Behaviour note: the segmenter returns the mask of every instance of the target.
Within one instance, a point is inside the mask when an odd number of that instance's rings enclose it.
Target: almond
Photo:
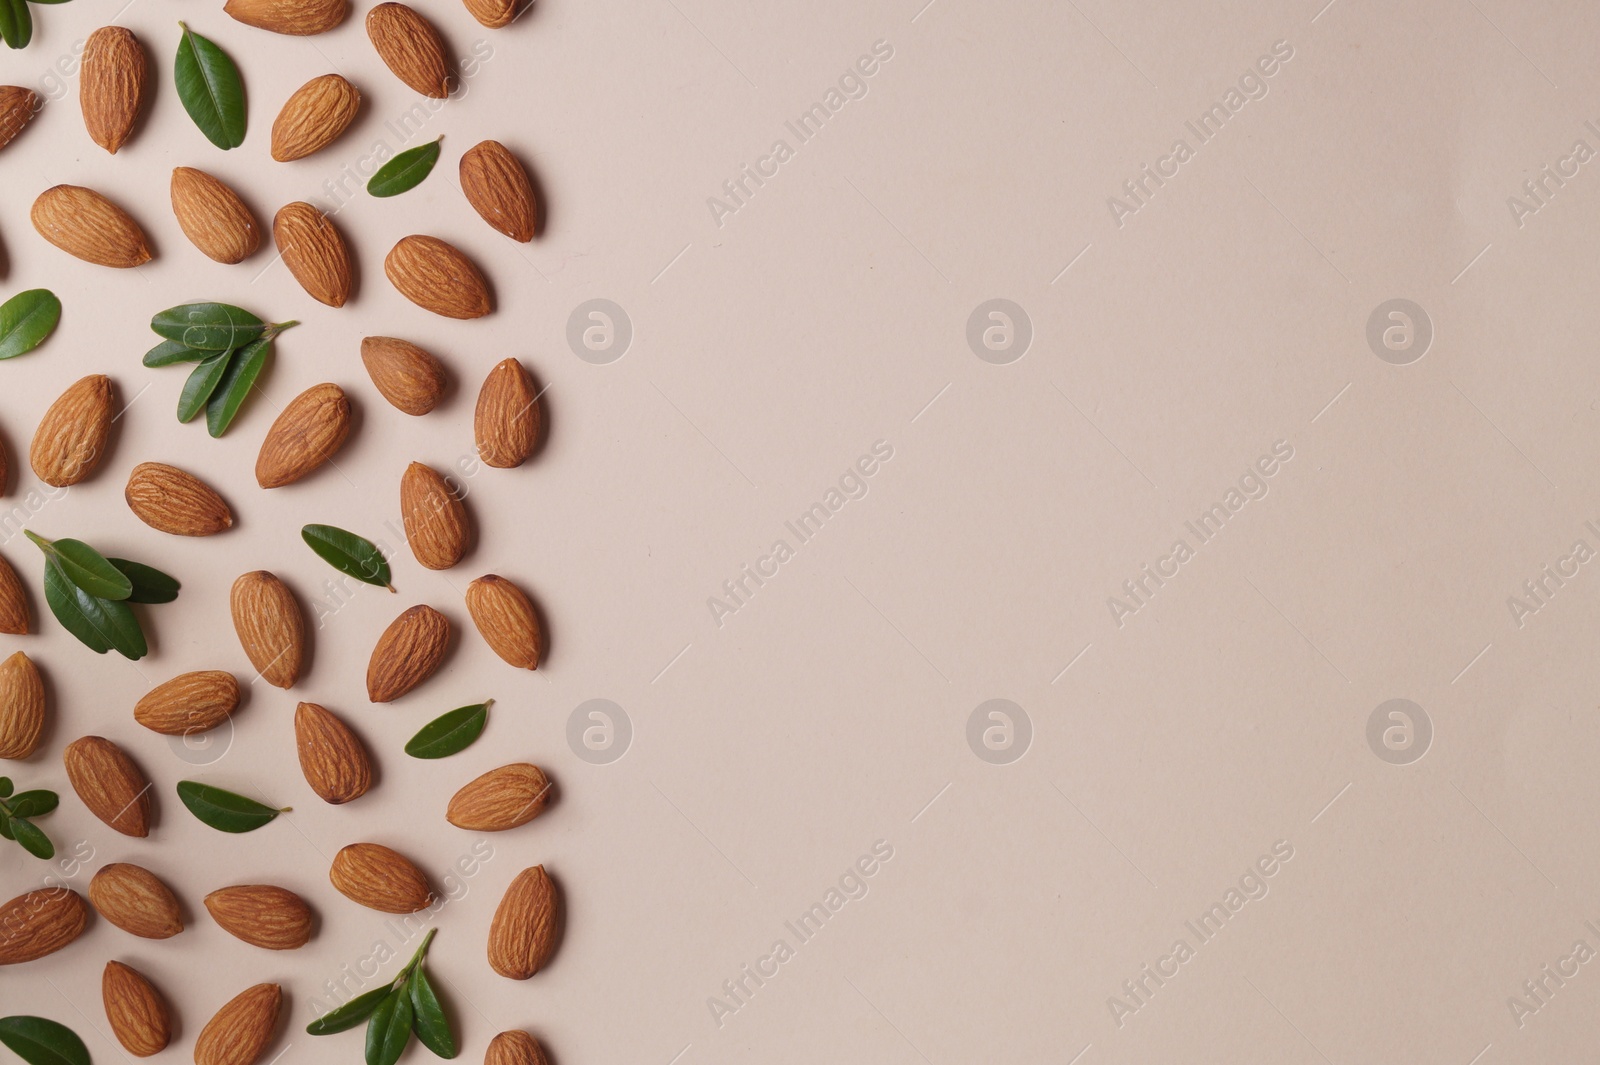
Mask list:
[[[111,154],[115,154],[128,138],[141,109],[146,81],[146,57],[144,49],[132,32],[120,26],[106,26],[95,30],[88,36],[82,55],[80,81],[80,102],[85,126],[92,140]]]
[[[295,714],[295,728],[299,761],[306,780],[316,794],[329,804],[343,804],[361,796],[370,788],[372,780],[370,761],[364,745],[351,729],[335,715],[318,704],[301,702]]]
[[[173,212],[186,237],[204,254],[216,262],[234,265],[255,253],[260,246],[262,230],[253,212],[233,189],[209,173],[190,167],[177,167],[173,169],[170,185],[170,199]]]
[[[528,979],[545,966],[556,945],[558,917],[557,890],[541,865],[522,870],[509,886],[496,911],[491,924],[487,953],[490,966],[498,975],[517,980]]]
[[[448,804],[446,818],[453,826],[473,831],[505,831],[531,821],[544,810],[552,785],[545,773],[537,766],[527,763],[518,763],[500,767],[481,775],[457,791]]]
[[[86,262],[117,268],[131,268],[149,261],[152,257],[143,230],[125,211],[99,193],[84,187],[62,184],[48,189],[36,198],[31,209],[31,219],[37,232],[56,247]]]
[[[281,34],[305,36],[319,34],[335,27],[343,21],[349,10],[348,0],[228,0],[223,10],[236,21]]]
[[[147,939],[166,939],[178,934],[184,927],[177,898],[166,884],[144,868],[126,863],[113,863],[103,867],[93,876],[88,887],[89,899],[100,916],[125,932]]]
[[[400,503],[407,541],[419,563],[429,569],[442,570],[454,566],[465,554],[469,538],[469,523],[464,503],[439,473],[423,463],[412,462],[402,476]]]
[[[465,596],[468,610],[479,632],[499,657],[517,668],[536,669],[542,652],[542,631],[537,614],[528,596],[510,581],[498,575],[489,574],[472,581]]]
[[[429,352],[407,341],[390,337],[374,336],[363,338],[361,346],[361,357],[374,385],[387,401],[400,410],[414,416],[425,415],[437,405],[447,385],[447,377],[442,363]]]
[[[464,5],[477,21],[489,28],[503,28],[515,19],[516,0],[464,0]]]
[[[181,674],[155,687],[139,700],[133,711],[135,720],[146,728],[165,735],[182,736],[204,732],[226,721],[240,703],[241,689],[231,672],[208,670]]]
[[[390,702],[404,695],[431,676],[442,662],[449,641],[450,625],[445,616],[425,604],[407,609],[387,627],[372,652],[367,672],[367,688],[371,702]]]
[[[270,885],[241,885],[216,890],[205,897],[204,904],[214,920],[227,932],[246,943],[271,950],[290,950],[304,946],[311,936],[312,916],[310,908],[300,896],[286,889]]]
[[[486,139],[470,149],[461,157],[459,175],[463,193],[476,212],[494,229],[516,241],[526,243],[533,239],[537,226],[538,211],[530,176],[522,165],[501,142]],[[505,7],[508,19],[512,3],[506,0]],[[477,0],[478,3],[495,3],[495,0]],[[469,11],[475,0],[468,0]]]
[[[432,24],[412,8],[401,3],[387,2],[375,6],[365,18],[368,37],[384,62],[397,77],[415,91],[431,98],[442,99],[447,98],[453,86],[450,63],[446,56],[442,40]]]
[[[277,488],[300,480],[329,460],[345,442],[350,429],[351,413],[348,397],[337,384],[323,383],[311,387],[290,401],[268,431],[257,458],[256,479],[262,488]]]
[[[475,264],[450,244],[431,236],[410,235],[396,243],[385,259],[385,273],[396,289],[415,304],[442,316],[458,319],[474,319],[491,313],[492,303],[486,280]]]
[[[298,679],[305,655],[305,636],[303,615],[294,594],[280,578],[268,571],[258,570],[241,575],[232,586],[230,604],[234,626],[243,649],[260,676],[274,686],[287,689]]]
[[[30,465],[36,476],[49,485],[63,487],[76,484],[90,476],[103,459],[113,417],[113,393],[111,380],[103,374],[93,374],[76,381],[49,407],[36,429],[30,445]]]
[[[478,454],[488,465],[500,468],[515,468],[531,455],[537,441],[541,423],[541,413],[537,402],[538,396],[532,376],[517,359],[507,358],[493,367],[481,387],[476,407],[474,425]]]
[[[207,536],[230,528],[234,522],[230,508],[218,493],[198,478],[173,466],[145,461],[131,470],[125,491],[125,500],[136,516],[148,525],[160,531],[183,536]]]
[[[0,663],[0,758],[20,759],[29,757],[37,747],[42,733],[45,717],[45,698],[42,680],[36,667],[25,653],[18,651]]]
[[[254,1065],[263,1055],[274,1034],[282,1001],[281,986],[271,983],[262,983],[249,988],[229,1001],[208,1021],[197,1038],[193,1053],[195,1065]]]
[[[433,896],[421,871],[410,861],[390,848],[375,843],[359,843],[343,847],[335,857],[330,870],[330,880],[338,891],[359,904],[378,911],[401,914],[413,913],[428,906]]]
[[[15,635],[28,634],[30,626],[30,614],[22,585],[14,569],[4,558],[0,556],[0,633]]]
[[[4,148],[29,122],[42,104],[42,98],[32,90],[20,86],[4,85],[0,87],[0,148]]]
[[[326,74],[310,80],[294,92],[284,104],[273,124],[271,135],[271,154],[276,161],[285,162],[306,157],[322,149],[340,136],[357,116],[362,95],[348,80],[337,74]]]
[[[68,888],[56,887],[31,891],[12,899],[0,906],[0,965],[20,964],[49,955],[67,946],[83,933],[87,920],[87,908],[81,896]]]
[[[147,1057],[162,1051],[171,1041],[171,1019],[167,1005],[162,995],[142,973],[120,962],[111,961],[106,964],[102,978],[102,998],[108,1022],[119,1043],[131,1054],[140,1057]]]
[[[487,1050],[483,1065],[549,1065],[549,1060],[539,1042],[525,1031],[513,1030],[500,1033],[493,1038]]]
[[[73,742],[63,751],[63,760],[69,780],[75,792],[94,815],[117,831],[129,836],[145,838],[149,832],[152,802],[150,783],[133,761],[114,742],[98,736],[85,736]]]
[[[352,268],[349,252],[343,237],[326,216],[311,204],[299,200],[282,207],[273,220],[274,241],[291,273],[310,296],[327,306],[342,307],[349,297],[352,284]]]

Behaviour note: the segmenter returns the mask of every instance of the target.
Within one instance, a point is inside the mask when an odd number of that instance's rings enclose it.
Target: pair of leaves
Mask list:
[[[237,67],[226,53],[209,39],[195,33],[180,21],[183,34],[176,52],[174,82],[181,102],[196,125],[213,144],[226,151],[243,143],[246,127],[244,91]]]
[[[199,362],[184,385],[177,407],[179,421],[187,423],[205,409],[209,435],[220,438],[231,424],[271,357],[273,337],[296,323],[267,324],[250,312],[225,304],[207,302],[183,305],[160,312],[152,320],[152,329],[166,339],[144,355],[144,366],[157,367],[184,362]]]
[[[188,780],[178,782],[176,789],[180,799],[195,817],[209,826],[221,831],[238,834],[252,831],[270,822],[289,808],[278,809],[226,790]]]
[[[56,793],[46,790],[35,790],[13,795],[13,785],[9,778],[0,777],[0,837],[18,842],[31,854],[42,859],[54,857],[55,847],[46,834],[31,823],[30,819],[53,812],[60,800]]]
[[[44,341],[55,328],[60,318],[61,306],[60,299],[47,289],[32,289],[17,294],[0,305],[0,360],[9,359],[30,351]]]
[[[381,550],[370,541],[347,531],[330,525],[308,524],[302,528],[302,538],[315,553],[337,569],[362,582],[393,591],[390,568]]]
[[[366,1065],[395,1065],[414,1033],[420,1042],[438,1057],[450,1059],[457,1055],[458,1048],[451,1028],[423,966],[428,948],[437,930],[430,930],[415,955],[390,984],[359,995],[310,1024],[306,1030],[313,1036],[329,1035],[348,1030],[367,1021],[365,1056]]]
[[[165,572],[129,560],[106,558],[84,542],[68,538],[52,541],[25,530],[27,536],[45,553],[44,591],[47,604],[58,621],[81,642],[100,655],[114,649],[132,661],[143,657],[148,651],[147,641],[129,603],[158,604],[175,600],[181,585]]]
[[[440,716],[420,729],[405,746],[405,754],[421,759],[438,759],[457,753],[473,743],[482,733],[486,725],[488,709],[493,703],[492,699],[481,703],[462,707]]]
[[[391,197],[407,191],[421,183],[431,172],[440,157],[442,137],[433,142],[403,151],[379,168],[367,184],[367,191],[374,197]]]
[[[34,1016],[9,1016],[0,1019],[0,1042],[30,1065],[90,1065],[90,1055],[83,1041],[70,1029],[54,1021]]]

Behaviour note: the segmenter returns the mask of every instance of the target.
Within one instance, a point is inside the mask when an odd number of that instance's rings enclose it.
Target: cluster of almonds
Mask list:
[[[64,487],[91,477],[105,456],[113,414],[113,383],[98,373],[76,382],[45,412],[29,448],[30,467],[47,484]],[[280,577],[258,569],[235,580],[229,605],[240,644],[261,678],[285,690],[298,682],[305,656],[306,626],[296,597]],[[60,249],[92,263],[131,268],[151,258],[143,231],[125,211],[93,190],[62,184],[38,196],[31,213],[37,231]],[[284,408],[263,439],[256,464],[256,480],[264,490],[295,483],[327,463],[350,434],[350,400],[336,383],[307,389]],[[107,26],[92,33],[83,56],[81,98],[85,126],[96,143],[114,154],[125,142],[144,103],[145,50],[128,30]],[[475,318],[492,310],[488,284],[471,260],[441,239],[415,234],[398,242],[384,261],[391,283],[414,303],[449,318]],[[92,813],[124,836],[143,837],[150,831],[151,784],[131,758],[110,739],[86,735],[65,747],[64,762],[73,790]],[[493,971],[524,980],[543,968],[557,942],[558,891],[541,865],[515,877],[494,915],[486,951]],[[260,226],[238,193],[202,170],[179,166],[172,176],[172,207],[184,233],[218,263],[238,263],[260,246]],[[130,473],[124,497],[133,514],[155,529],[182,536],[210,536],[231,528],[234,515],[223,497],[191,473],[146,461]],[[540,414],[532,377],[516,359],[493,367],[479,393],[474,425],[478,454],[491,467],[516,468],[532,454],[540,433]],[[318,703],[300,702],[294,718],[299,760],[310,788],[330,805],[354,801],[373,783],[369,755],[353,730]],[[348,300],[352,275],[348,246],[326,215],[299,201],[277,212],[273,239],[293,276],[314,299],[337,308]],[[436,470],[413,462],[400,479],[400,502],[408,544],[421,565],[438,571],[458,564],[470,539],[470,520],[461,499]],[[377,640],[367,671],[368,697],[374,704],[395,700],[426,680],[442,663],[451,628],[444,614],[419,604],[401,613]],[[311,908],[297,894],[273,885],[239,885],[213,891],[203,902],[217,924],[244,942],[275,951],[299,948],[311,938]],[[360,905],[388,913],[416,913],[436,901],[425,875],[412,861],[388,847],[364,841],[339,850],[329,873],[334,888]],[[393,1],[373,8],[365,20],[369,37],[386,65],[412,89],[438,99],[451,92],[452,74],[439,34],[417,11]],[[461,185],[472,206],[494,228],[518,241],[532,240],[537,215],[530,177],[504,145],[485,140],[462,157]],[[85,928],[88,907],[76,891],[61,887],[29,892],[0,906],[0,966],[33,961],[68,946]],[[445,815],[451,824],[473,831],[500,831],[526,824],[542,811],[552,784],[538,766],[520,762],[487,772],[456,792]],[[240,683],[226,671],[204,670],[175,676],[140,698],[132,714],[141,726],[170,736],[202,732],[226,721],[240,702]],[[88,901],[108,922],[136,936],[164,940],[183,929],[179,899],[165,883],[141,866],[115,862],[95,873]],[[272,128],[272,156],[286,162],[326,148],[354,119],[361,95],[342,75],[315,78],[289,97]],[[509,579],[490,573],[470,583],[465,604],[479,632],[502,659],[519,668],[537,669],[544,638],[530,598]],[[243,991],[218,1010],[196,1039],[196,1065],[254,1065],[271,1043],[282,998],[278,984],[264,983]],[[444,369],[433,355],[402,339],[368,336],[360,353],[374,385],[395,408],[415,416],[431,411],[445,386]],[[111,960],[102,978],[110,1028],[129,1053],[145,1056],[163,1049],[172,1038],[168,1004],[144,974]],[[44,733],[45,692],[34,664],[20,651],[0,664],[0,758],[28,758]],[[349,0],[228,0],[225,11],[240,22],[287,35],[318,34],[344,21]],[[21,634],[31,625],[16,572],[0,558],[0,631]],[[0,86],[0,148],[27,123],[41,102],[30,90]],[[497,1035],[485,1059],[493,1065],[544,1065],[544,1052],[526,1032]],[[485,26],[501,27],[513,20],[515,0],[464,0]]]

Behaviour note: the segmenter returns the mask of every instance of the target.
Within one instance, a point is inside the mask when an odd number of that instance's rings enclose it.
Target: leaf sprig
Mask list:
[[[178,420],[186,423],[205,410],[208,431],[214,439],[226,432],[271,356],[273,338],[298,322],[267,323],[250,312],[234,306],[212,302],[196,302],[163,310],[152,318],[151,329],[165,339],[144,355],[143,365],[153,368],[188,362],[198,363],[185,383],[177,407]]]
[[[351,1029],[363,1021],[367,1022],[365,1055],[366,1065],[395,1065],[413,1035],[436,1056],[451,1060],[458,1052],[455,1037],[424,968],[425,956],[438,929],[429,929],[415,954],[390,984],[359,995],[310,1024],[305,1031],[314,1036],[330,1035]]]
[[[181,586],[175,578],[153,567],[123,559],[106,558],[85,542],[67,538],[51,541],[25,529],[25,533],[45,554],[44,590],[46,601],[54,616],[72,635],[99,655],[113,649],[133,661],[143,657],[149,651],[146,637],[129,603],[158,604],[175,600]]]
[[[14,786],[10,778],[0,776],[0,837],[17,842],[32,855],[41,859],[51,859],[55,853],[54,845],[47,835],[31,823],[32,818],[49,814],[58,806],[59,798],[55,792],[46,790],[32,790],[14,794]]]

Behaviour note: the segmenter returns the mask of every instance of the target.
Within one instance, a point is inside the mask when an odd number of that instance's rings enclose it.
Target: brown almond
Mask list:
[[[502,143],[491,139],[480,142],[461,157],[459,175],[463,193],[476,212],[494,229],[516,241],[526,243],[533,239],[537,227],[538,211],[530,176],[522,165]],[[506,0],[505,9],[509,17],[512,3]],[[499,0],[475,0],[479,3],[497,3]],[[473,8],[474,0],[468,0],[469,10]]]
[[[292,686],[299,677],[305,654],[305,636],[303,615],[294,594],[282,580],[270,572],[258,570],[241,575],[232,586],[230,604],[233,623],[243,649],[260,676],[272,685],[286,689]]]
[[[31,89],[10,85],[0,85],[0,148],[4,148],[31,120],[43,102],[41,97]]]
[[[497,768],[481,775],[457,791],[448,804],[446,819],[454,826],[472,831],[502,831],[517,827],[532,820],[542,812],[547,802],[552,785],[545,773],[538,767],[529,763],[517,763]]]
[[[296,950],[310,940],[312,926],[311,909],[300,896],[286,889],[270,885],[239,885],[213,891],[205,897],[204,904],[214,920],[228,933],[247,943],[270,950]]]
[[[103,737],[85,736],[68,745],[62,756],[70,784],[79,797],[95,816],[117,831],[129,836],[142,838],[148,835],[152,809],[151,786],[144,774],[120,747]]]
[[[0,663],[0,758],[20,759],[29,757],[38,746],[45,720],[45,699],[43,683],[36,666],[23,652],[17,651]]]
[[[165,999],[145,975],[119,961],[108,961],[102,975],[102,998],[108,1022],[119,1043],[131,1054],[146,1058],[163,1050],[171,1041],[171,1016]]]
[[[125,501],[140,520],[160,531],[183,536],[208,536],[230,528],[234,517],[227,504],[215,490],[195,476],[170,465],[145,461],[131,471],[125,490]]]
[[[197,1038],[193,1053],[195,1065],[254,1065],[262,1057],[274,1034],[282,1001],[281,986],[271,983],[262,983],[249,988],[229,1001],[208,1021]]]
[[[425,604],[407,609],[387,627],[372,652],[367,672],[367,687],[370,701],[377,703],[393,701],[410,691],[434,673],[442,662],[449,641],[450,625],[445,616]]]
[[[124,210],[96,191],[83,187],[63,184],[52,187],[39,195],[32,205],[31,220],[37,232],[56,247],[84,261],[113,268],[129,268],[141,265],[153,258],[143,230]]]
[[[483,1065],[550,1065],[542,1046],[533,1036],[522,1030],[513,1030],[498,1033],[489,1044]]]
[[[80,102],[85,126],[92,140],[111,154],[115,154],[128,138],[141,110],[146,81],[146,54],[141,44],[131,31],[119,26],[104,26],[93,31],[85,43],[81,61],[80,86]]]
[[[474,427],[478,454],[488,465],[500,468],[516,468],[531,455],[537,441],[542,419],[533,377],[517,359],[508,358],[495,365],[488,374],[480,390],[475,411]]]
[[[460,251],[438,238],[422,235],[410,235],[396,243],[385,259],[385,273],[396,289],[415,304],[442,316],[458,319],[474,319],[491,313],[492,303],[487,282],[478,267]]]
[[[228,0],[223,11],[236,20],[255,27],[282,34],[304,36],[319,34],[335,27],[343,21],[349,10],[348,0]]]
[[[352,730],[336,716],[316,703],[300,702],[295,715],[295,729],[299,762],[306,781],[321,799],[330,804],[343,804],[361,796],[370,788],[372,780],[370,760],[364,745]]]
[[[303,158],[315,153],[334,141],[347,129],[359,111],[361,95],[354,85],[338,74],[326,74],[309,80],[293,93],[285,103],[274,122],[271,133],[271,154],[276,161],[285,162]]]
[[[133,712],[135,720],[146,728],[166,735],[183,736],[205,732],[227,720],[240,703],[241,690],[235,676],[225,671],[207,670],[181,674],[153,688],[138,701]]]
[[[260,246],[262,230],[253,212],[232,188],[211,174],[198,169],[180,166],[173,169],[170,184],[170,200],[173,212],[184,234],[196,248],[213,260],[225,264],[235,264],[255,253]]]
[[[498,975],[517,980],[528,979],[545,966],[556,945],[559,905],[555,886],[541,865],[522,870],[509,886],[496,911],[491,924],[487,953],[490,966]]]
[[[0,905],[0,966],[28,962],[51,954],[67,946],[82,934],[87,922],[87,908],[81,896],[68,888],[54,887],[27,892]]]
[[[515,20],[516,0],[464,0],[464,5],[472,16],[483,25],[489,28],[502,28]]]
[[[320,302],[336,308],[344,305],[350,295],[353,275],[349,250],[342,236],[328,217],[311,204],[299,201],[281,207],[273,221],[274,241],[292,275],[307,293]]]
[[[407,541],[419,563],[429,569],[442,570],[454,566],[465,554],[470,536],[468,516],[462,499],[439,473],[423,463],[413,462],[405,470],[401,483],[400,504]]]
[[[442,40],[432,24],[414,9],[401,3],[387,2],[375,6],[366,17],[367,33],[377,52],[392,72],[413,90],[431,98],[442,99],[448,97],[454,82]]]
[[[529,597],[510,581],[496,574],[489,574],[472,581],[466,593],[466,605],[477,629],[498,656],[517,668],[536,669],[542,652],[543,637],[537,614]]]
[[[442,363],[432,354],[410,342],[392,337],[373,336],[362,339],[361,357],[374,385],[387,401],[403,412],[415,416],[425,415],[437,405],[447,385],[447,377]]]
[[[344,443],[350,430],[351,414],[348,397],[337,384],[323,383],[311,387],[290,401],[271,426],[262,444],[256,463],[256,479],[262,488],[277,488],[300,480],[329,460]]]
[[[359,904],[378,911],[402,914],[413,913],[430,905],[432,893],[423,874],[411,861],[389,848],[375,843],[359,843],[346,846],[335,856],[330,871],[330,880],[338,891]]]
[[[0,633],[15,635],[28,634],[30,626],[30,614],[22,584],[13,567],[4,558],[0,556]]]
[[[113,418],[113,388],[109,377],[93,373],[75,382],[49,407],[35,430],[30,446],[29,458],[32,471],[45,483],[57,487],[74,485],[89,477],[99,466],[104,456]]]
[[[184,929],[178,900],[169,887],[153,874],[140,866],[124,863],[113,863],[103,867],[93,876],[88,887],[89,900],[101,917],[122,930],[139,937],[151,939],[167,939]]]

